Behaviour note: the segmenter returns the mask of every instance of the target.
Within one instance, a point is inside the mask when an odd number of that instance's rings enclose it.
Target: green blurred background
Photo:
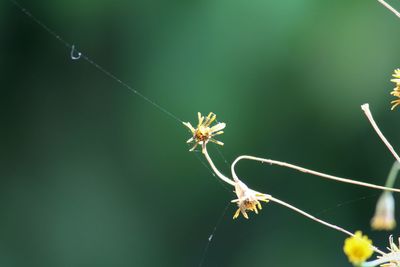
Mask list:
[[[203,261],[203,266],[350,266],[342,251],[344,235],[324,227],[275,204],[268,204],[259,215],[251,214],[251,219],[231,220],[236,206],[225,207],[234,196],[229,187],[222,185],[185,145],[190,134],[180,123],[131,92],[83,60],[71,61],[69,50],[7,0],[0,3],[1,88],[0,217],[0,266],[198,266]],[[390,113],[391,72],[400,65],[399,50],[400,20],[373,0],[341,1],[298,0],[276,1],[218,1],[104,0],[34,1],[20,0],[21,4],[45,24],[96,62],[182,120],[196,123],[196,112],[216,112],[219,120],[227,123],[225,134],[219,139],[226,143],[221,149],[224,159],[211,144],[210,152],[221,170],[228,174],[229,170],[224,158],[230,163],[239,155],[248,154],[285,161],[332,174],[382,185],[394,159],[373,131],[359,106],[368,101],[379,125],[395,147],[400,147],[400,109]],[[254,189],[269,193],[313,214],[352,231],[359,229],[368,234],[381,249],[386,247],[389,233],[372,232],[369,225],[379,191],[334,182],[274,166],[243,161],[238,167],[238,174]],[[205,257],[203,251],[221,213],[221,219]]]

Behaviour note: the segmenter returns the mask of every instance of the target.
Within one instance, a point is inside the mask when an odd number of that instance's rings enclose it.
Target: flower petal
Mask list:
[[[224,123],[219,123],[217,124],[212,127],[211,128],[211,132],[214,133],[212,132],[217,132],[225,128],[226,126],[226,124]]]
[[[195,131],[194,127],[192,126],[190,122],[183,122],[184,125],[189,128],[192,133],[196,132]]]
[[[204,119],[204,115],[203,117],[199,111],[198,113],[198,119],[199,123],[198,121],[198,126],[202,125]]]
[[[240,212],[240,208],[238,208],[233,217],[233,219],[239,218],[238,217]]]

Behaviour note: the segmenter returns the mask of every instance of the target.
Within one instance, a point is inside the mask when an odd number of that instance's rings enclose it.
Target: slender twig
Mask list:
[[[396,266],[389,263],[393,261],[398,263],[399,259],[399,254],[395,253],[389,253],[377,259],[372,261],[366,262],[360,264],[360,267],[375,267],[379,265],[380,266]],[[386,263],[387,264],[385,264],[382,263]]]
[[[329,227],[336,230],[344,233],[350,236],[354,236],[354,234],[336,225],[331,224],[320,219],[319,219],[312,215],[308,213],[285,202],[274,197],[270,196],[268,199],[271,201],[286,207],[310,219]]]
[[[367,102],[365,105],[364,103],[361,107],[371,124],[378,135],[387,147],[398,162],[400,163],[400,158],[393,148],[391,144],[388,141],[380,130],[375,121],[369,108],[369,104]]]
[[[397,161],[395,161],[390,171],[385,184],[385,187],[389,187],[390,188],[394,187],[394,184],[398,176],[398,174],[400,170],[400,163]]]
[[[220,179],[229,184],[233,186],[235,186],[235,182],[233,181],[229,178],[222,174],[216,167],[210,157],[207,151],[206,145],[203,145],[202,152],[205,156],[208,162],[213,170],[217,175]]]
[[[314,216],[283,201],[278,199],[271,196],[267,198],[271,201],[281,205],[290,209],[312,220],[324,225],[328,227],[346,234],[350,236],[354,236],[354,234],[336,225],[328,223]],[[373,250],[378,253],[384,255],[384,253],[374,246],[372,246]]]
[[[400,18],[400,13],[390,5],[386,2],[383,0],[378,0],[379,4],[380,3],[390,11],[398,17]]]
[[[243,159],[252,160],[270,164],[273,165],[277,165],[297,170],[306,173],[333,180],[340,182],[353,184],[361,186],[384,190],[396,192],[400,192],[400,189],[391,188],[372,184],[353,180],[351,179],[343,178],[327,174],[315,171],[298,166],[291,164],[274,160],[244,155],[237,157],[233,163],[232,162],[231,168],[232,176],[237,180],[237,176],[235,171],[235,167],[238,162]]]

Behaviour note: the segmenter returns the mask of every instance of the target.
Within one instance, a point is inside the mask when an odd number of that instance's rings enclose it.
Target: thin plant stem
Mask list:
[[[379,265],[380,266],[396,266],[394,265],[386,265],[391,261],[398,261],[399,257],[397,254],[394,254],[389,256],[385,255],[385,256],[372,261],[360,263],[360,267],[375,267]],[[384,263],[387,263],[383,265],[380,265]]]
[[[324,221],[310,214],[283,201],[271,196],[267,198],[271,201],[281,205],[294,211],[312,220],[328,227],[346,234],[350,236],[355,236],[354,234],[338,226]],[[384,253],[374,246],[372,246],[372,247],[374,251],[383,255]]]
[[[380,3],[385,7],[399,18],[400,18],[400,13],[390,5],[386,2],[383,0],[378,0],[379,4]]]
[[[205,143],[202,147],[202,152],[205,156],[212,169],[217,175],[220,179],[229,184],[233,186],[235,186],[235,182],[233,181],[229,178],[222,174],[216,167],[210,157],[207,151],[207,149]]]
[[[284,167],[290,168],[302,172],[333,180],[340,182],[353,184],[361,186],[368,187],[376,189],[391,191],[396,192],[400,192],[400,189],[398,189],[382,186],[372,184],[353,180],[351,179],[343,178],[327,174],[315,171],[298,166],[291,164],[274,160],[261,158],[252,156],[242,155],[235,159],[231,166],[231,170],[233,178],[237,180],[237,176],[235,170],[236,165],[239,161],[244,159],[268,163],[272,165],[278,165]]]
[[[379,265],[380,266],[397,266],[399,265],[400,257],[398,252],[398,248],[393,242],[393,235],[390,235],[389,239],[390,247],[387,248],[390,252],[384,255],[383,255],[377,259],[372,261],[366,262],[361,263],[360,267],[374,267]]]
[[[396,161],[395,161],[391,169],[386,182],[385,185],[386,187],[393,188],[395,182],[397,178],[399,170],[400,170],[400,163]]]
[[[367,102],[365,105],[364,103],[361,107],[369,121],[378,135],[384,143],[395,158],[400,164],[400,158],[393,148],[391,144],[388,141],[380,130],[375,121],[369,108],[369,104]]]

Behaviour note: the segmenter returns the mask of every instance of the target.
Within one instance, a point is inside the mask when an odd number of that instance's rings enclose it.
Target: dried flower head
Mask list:
[[[195,129],[189,122],[183,122],[184,125],[188,127],[193,135],[187,142],[188,143],[194,142],[194,146],[189,150],[192,151],[200,144],[204,147],[208,141],[210,141],[222,146],[223,144],[222,142],[218,141],[213,138],[214,136],[222,134],[224,129],[226,125],[225,123],[218,123],[211,127],[211,125],[215,120],[217,116],[213,113],[211,111],[207,117],[202,116],[200,112],[198,112],[198,124]]]
[[[389,241],[389,245],[390,247],[388,248],[389,252],[388,253],[384,253],[382,252],[383,255],[379,256],[376,257],[378,258],[372,261],[366,262],[360,266],[366,267],[377,266],[379,266],[378,265],[382,267],[399,267],[400,265],[400,250],[398,246],[394,243],[392,234],[391,236],[390,234]],[[399,239],[399,244],[400,242],[400,237]]]
[[[394,243],[392,234],[391,236],[390,234],[389,241],[390,248],[388,248],[390,252],[382,256],[378,256],[379,259],[381,260],[385,260],[386,262],[379,266],[386,267],[395,267],[400,266],[400,250],[398,246]],[[400,238],[399,240],[399,245],[400,243]]]
[[[395,202],[392,193],[386,191],[381,194],[381,195],[378,200],[376,206],[375,214],[371,221],[371,227],[375,230],[384,230],[388,231],[394,229],[396,225],[395,217],[394,212],[395,214]]]
[[[352,236],[346,239],[344,245],[343,249],[349,260],[349,261],[355,265],[358,265],[362,263],[366,260],[373,254],[373,250],[372,241],[365,235],[363,236],[361,231],[357,231],[354,236]]]
[[[238,180],[235,183],[235,192],[238,198],[230,202],[237,203],[238,208],[233,217],[234,220],[239,216],[240,212],[247,220],[249,218],[246,211],[252,211],[258,214],[258,209],[261,210],[262,208],[260,201],[266,202],[270,201],[268,199],[269,195],[264,194],[253,190],[249,188],[242,181]]]
[[[395,69],[393,74],[391,75],[395,78],[390,80],[396,84],[396,86],[390,94],[398,98],[398,99],[391,101],[392,106],[391,109],[392,110],[399,105],[400,105],[400,74],[400,69]]]

